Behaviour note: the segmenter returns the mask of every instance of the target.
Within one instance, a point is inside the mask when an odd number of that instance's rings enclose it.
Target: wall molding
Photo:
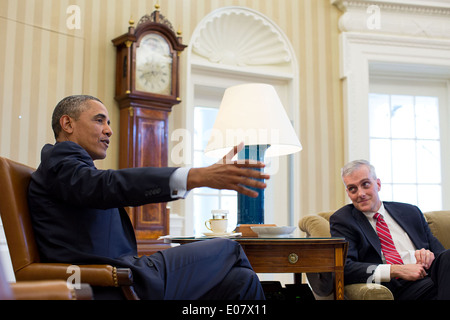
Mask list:
[[[383,0],[355,0],[351,1],[339,0],[331,0],[330,2],[340,9],[343,13],[339,21],[339,27],[342,32],[359,32],[410,36],[415,37],[440,38],[450,39],[450,1],[427,1]]]
[[[384,1],[364,0],[354,1],[331,0],[332,4],[345,11],[339,22],[341,30],[340,39],[340,76],[343,82],[345,144],[345,162],[360,158],[369,159],[369,125],[368,104],[369,82],[371,72],[376,71],[377,66],[383,66],[383,72],[389,72],[390,65],[392,74],[397,74],[399,69],[403,70],[404,74],[417,75],[423,70],[428,70],[427,77],[433,77],[433,72],[441,79],[450,79],[450,24],[442,22],[442,18],[449,20],[450,2],[432,1]],[[366,8],[371,5],[379,5],[381,14],[381,29],[370,29],[362,26],[362,22],[367,20],[368,14]],[[420,21],[424,29],[420,32],[413,32],[407,28],[409,22]],[[447,35],[441,31],[448,27]],[[382,10],[390,9],[388,13]],[[434,29],[438,24],[440,28]]]
[[[253,67],[266,68],[270,66],[278,67],[285,66],[290,70],[293,60],[290,45],[280,29],[274,24],[269,22],[268,18],[253,10],[242,7],[225,7],[214,11],[202,20],[196,29],[191,39],[192,47],[192,59],[193,63],[206,63],[242,67]]]

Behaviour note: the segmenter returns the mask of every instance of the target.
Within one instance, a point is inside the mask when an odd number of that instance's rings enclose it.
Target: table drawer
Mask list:
[[[290,245],[274,245],[246,246],[244,243],[243,248],[255,272],[266,272],[270,273],[285,272],[291,272],[295,273],[306,272],[329,272],[334,271],[335,265],[335,246],[320,246],[310,247]]]

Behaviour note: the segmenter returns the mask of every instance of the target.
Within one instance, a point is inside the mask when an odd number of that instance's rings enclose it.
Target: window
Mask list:
[[[417,205],[424,211],[439,210],[443,209],[443,195],[445,191],[443,184],[443,159],[442,152],[445,147],[445,104],[445,83],[428,81],[419,82],[402,79],[373,79],[370,84],[369,103],[369,129],[370,161],[375,166],[378,176],[382,182],[382,188],[381,193],[383,200],[405,202]]]
[[[194,231],[197,235],[208,231],[205,226],[204,222],[211,218],[211,210],[218,209],[224,209],[229,211],[229,226],[235,226],[237,222],[237,195],[235,191],[211,189],[209,188],[198,188],[193,191],[193,195],[194,209],[196,213],[194,216]],[[204,155],[204,150],[208,142],[209,137],[219,109],[216,107],[196,105],[194,109],[194,167],[202,167],[211,165],[216,161]]]
[[[442,33],[444,29],[436,28],[436,21],[440,21],[442,11],[433,9],[443,9],[438,5],[426,12],[419,6],[408,4],[404,1],[395,1],[397,5],[386,15],[382,15],[382,28],[369,29],[365,23],[353,23],[357,21],[367,21],[368,13],[361,9],[360,1],[336,1],[338,8],[344,12],[339,21],[340,30],[341,64],[340,74],[343,81],[343,91],[345,131],[345,161],[359,159],[372,159],[379,162],[377,172],[383,182],[380,194],[384,200],[390,198],[401,201],[397,196],[385,188],[386,180],[383,167],[384,162],[375,156],[368,130],[375,127],[370,123],[373,119],[369,114],[370,93],[416,97],[438,97],[439,118],[440,176],[440,190],[441,203],[435,199],[424,203],[425,199],[415,199],[423,211],[439,208],[446,210],[450,209],[450,197],[446,196],[450,191],[450,138],[448,129],[450,125],[450,43],[448,39],[449,33]],[[388,154],[387,175],[390,180],[394,167],[390,154]],[[423,170],[420,174],[415,172],[416,182],[416,189],[423,183],[417,180],[421,174],[432,176]],[[416,167],[422,168],[418,158],[413,158]],[[385,152],[398,151],[397,146],[393,147]],[[380,5],[381,13],[389,6]],[[408,158],[405,167],[410,164],[412,158]],[[417,20],[422,21],[418,30]],[[429,169],[432,164],[426,161]],[[430,145],[434,143],[426,139]]]
[[[295,54],[287,37],[278,26],[256,11],[247,8],[234,6],[218,8],[202,19],[193,32],[187,50],[188,60],[185,121],[185,128],[194,136],[186,145],[192,151],[192,166],[208,165],[215,161],[203,156],[203,151],[210,134],[209,128],[213,126],[225,89],[234,85],[256,82],[274,85],[291,119],[298,119],[299,83],[298,67]],[[299,199],[293,196],[298,193],[300,183],[292,178],[298,176],[300,166],[298,157],[286,156],[276,162],[277,171],[268,182],[265,191],[265,222],[280,225],[292,225],[299,217]],[[198,189],[192,192],[185,202],[185,232],[198,234],[206,231],[205,220],[210,218],[212,209],[228,209],[230,213],[229,218],[230,229],[234,229],[237,221],[237,195],[235,191]],[[237,38],[244,39],[246,50],[235,44]],[[250,45],[255,40],[255,29],[259,36],[258,45]],[[267,165],[265,169],[269,174],[274,166]]]

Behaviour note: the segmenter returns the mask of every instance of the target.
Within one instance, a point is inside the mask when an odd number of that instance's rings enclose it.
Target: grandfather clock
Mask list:
[[[181,37],[176,34],[171,24],[159,11],[159,5],[152,14],[143,16],[135,28],[134,23],[131,19],[128,32],[112,40],[117,49],[115,98],[120,108],[120,149],[119,164],[120,168],[141,167],[146,166],[163,167],[168,165],[168,116],[173,106],[180,103],[179,92],[179,56],[186,46],[181,43]],[[156,238],[169,233],[169,218],[165,203],[145,205],[140,207],[127,208],[136,233],[139,254],[151,254],[158,250],[164,249],[165,245]]]

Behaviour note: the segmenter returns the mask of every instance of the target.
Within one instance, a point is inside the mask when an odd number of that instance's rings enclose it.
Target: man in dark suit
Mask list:
[[[408,204],[393,202],[381,202],[378,192],[381,188],[381,181],[377,178],[374,167],[368,162],[364,160],[359,160],[348,163],[342,170],[342,178],[348,195],[352,202],[334,213],[330,218],[330,230],[333,237],[345,237],[349,244],[348,252],[344,272],[345,283],[381,283],[391,290],[395,299],[450,299],[450,254],[432,234],[421,211],[417,207]],[[386,228],[377,225],[378,212],[387,224]],[[379,232],[383,232],[380,239]]]
[[[55,145],[45,145],[42,151],[41,163],[31,179],[28,196],[31,218],[42,261],[81,264],[94,264],[105,263],[120,267],[132,268],[137,294],[144,299],[264,299],[262,288],[240,245],[234,241],[223,239],[215,239],[168,249],[150,256],[138,257],[134,231],[124,206],[137,206],[149,203],[171,201],[183,197],[190,190],[197,187],[228,188],[253,197],[258,193],[246,187],[265,188],[265,183],[254,179],[269,179],[267,175],[251,168],[262,168],[264,164],[236,163],[229,161],[238,150],[234,150],[223,159],[227,162],[203,168],[133,168],[117,170],[97,170],[93,161],[105,158],[112,133],[107,109],[99,99],[89,96],[70,96],[58,103],[53,114],[52,125],[56,140]]]

